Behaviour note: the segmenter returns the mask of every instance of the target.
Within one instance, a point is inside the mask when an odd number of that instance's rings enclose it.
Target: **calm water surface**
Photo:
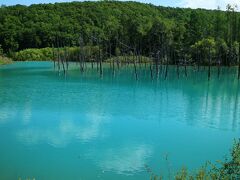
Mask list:
[[[200,167],[208,160],[215,161],[223,158],[228,154],[234,138],[240,138],[240,102],[239,93],[240,85],[237,80],[234,69],[224,68],[219,81],[215,72],[210,82],[207,81],[207,74],[202,68],[200,73],[194,73],[194,70],[189,70],[188,78],[184,77],[182,72],[178,80],[176,76],[175,69],[171,69],[167,80],[160,79],[151,81],[149,72],[143,69],[139,71],[140,81],[135,81],[132,69],[126,68],[121,68],[114,77],[108,67],[104,67],[104,75],[101,79],[95,70],[90,68],[82,74],[78,69],[71,69],[66,77],[55,72],[51,63],[47,62],[23,62],[0,67],[0,179],[9,180],[21,178],[33,178],[41,180],[90,179],[149,179],[149,175],[145,169],[145,165],[149,166],[156,173],[161,174],[167,177],[177,170],[184,166],[194,170]]]

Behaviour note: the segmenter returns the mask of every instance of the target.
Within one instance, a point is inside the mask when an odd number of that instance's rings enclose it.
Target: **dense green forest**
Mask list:
[[[31,48],[46,48],[59,47],[100,46],[106,57],[132,53],[141,54],[148,57],[152,57],[164,59],[170,63],[175,64],[178,62],[198,64],[213,64],[230,65],[237,64],[239,60],[240,24],[240,14],[236,12],[235,7],[230,6],[226,7],[226,11],[197,9],[198,10],[154,6],[150,4],[145,4],[134,2],[100,1],[102,2],[81,2],[46,4],[42,4],[27,6],[20,5],[12,6],[2,6],[0,9],[0,44],[5,54],[12,57],[16,56],[15,52]]]

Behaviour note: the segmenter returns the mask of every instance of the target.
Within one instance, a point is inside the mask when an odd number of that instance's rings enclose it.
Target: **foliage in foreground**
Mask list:
[[[194,173],[189,172],[186,168],[184,168],[175,175],[174,178],[176,180],[195,180],[193,179],[202,180],[217,180],[221,179],[226,180],[236,180],[240,179],[240,139],[235,141],[232,149],[230,154],[230,158],[226,158],[224,162],[218,162],[218,164],[214,164],[210,162],[207,162],[206,165]],[[149,168],[147,168],[147,170],[151,175],[150,179],[153,180],[158,180],[165,179],[161,176],[156,174]]]

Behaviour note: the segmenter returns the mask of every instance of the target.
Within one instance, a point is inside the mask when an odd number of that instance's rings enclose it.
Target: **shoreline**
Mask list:
[[[14,62],[12,59],[2,56],[0,56],[0,66],[4,65],[11,64]]]

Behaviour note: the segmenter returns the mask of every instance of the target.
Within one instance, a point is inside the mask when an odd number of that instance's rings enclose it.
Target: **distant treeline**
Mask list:
[[[185,62],[203,64],[214,64],[229,65],[236,64],[239,60],[240,24],[240,14],[236,12],[235,7],[230,6],[226,7],[226,11],[214,10],[171,8],[133,2],[102,1],[100,2],[77,2],[67,3],[45,4],[26,6],[19,5],[7,7],[3,5],[0,9],[0,43],[5,54],[13,56],[14,52],[30,48],[63,47],[79,47],[79,37],[83,40],[84,46],[101,46],[104,51],[111,55],[115,56],[118,49],[120,55],[133,53],[145,56],[152,57],[160,56],[160,59],[169,59],[169,63]],[[49,53],[39,51],[35,56],[39,59],[51,56]],[[24,61],[25,55],[16,54],[16,60],[20,60],[21,55]],[[92,36],[97,37],[98,42],[93,40]],[[123,47],[123,44],[130,48]],[[133,52],[125,52],[131,50]]]

